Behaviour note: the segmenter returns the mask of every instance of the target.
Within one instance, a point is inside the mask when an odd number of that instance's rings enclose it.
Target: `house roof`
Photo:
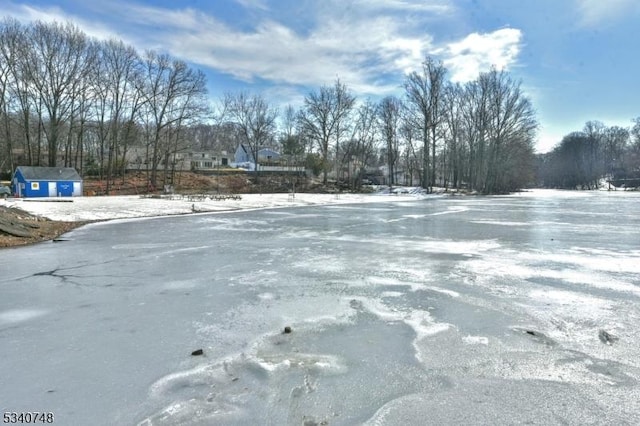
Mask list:
[[[82,179],[74,168],[48,167],[19,166],[16,170],[20,170],[23,176],[27,180],[36,180],[59,181],[81,181]]]
[[[270,148],[268,148],[264,147],[266,148],[262,148],[257,152],[260,154],[264,155],[265,153],[269,154],[278,155],[279,157],[280,153]]]
[[[274,150],[274,149],[267,147],[262,147],[258,149],[258,153],[269,152],[279,155],[280,155],[279,152]],[[244,144],[239,144],[239,149],[241,149],[246,153],[250,155],[252,155],[252,153],[250,149]]]

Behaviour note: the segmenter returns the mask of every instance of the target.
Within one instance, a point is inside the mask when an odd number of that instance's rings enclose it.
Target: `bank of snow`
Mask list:
[[[390,202],[412,201],[417,199],[417,195],[379,194],[320,194],[298,193],[293,196],[284,192],[283,194],[243,194],[240,199],[215,200],[209,199],[199,200],[185,196],[181,197],[145,198],[138,196],[81,197],[65,199],[48,198],[23,200],[23,199],[0,201],[8,207],[16,207],[35,215],[42,216],[52,220],[67,221],[86,221],[174,215],[194,213],[281,207],[306,206],[315,205],[366,203],[392,201]]]

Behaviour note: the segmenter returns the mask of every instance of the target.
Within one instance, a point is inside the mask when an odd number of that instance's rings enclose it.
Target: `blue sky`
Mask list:
[[[449,77],[455,81],[466,82],[492,66],[507,70],[523,83],[523,87],[534,103],[541,125],[537,147],[540,152],[547,151],[567,133],[581,129],[587,120],[600,120],[609,125],[631,126],[631,118],[640,117],[640,53],[637,42],[640,38],[640,2],[636,0],[242,0],[125,1],[49,0],[0,0],[1,14],[27,22],[37,20],[71,21],[92,37],[121,39],[140,50],[155,49],[183,59],[207,74],[210,95],[214,100],[228,91],[244,90],[260,93],[277,105],[301,105],[304,95],[324,84],[332,84],[337,77],[362,99],[402,93],[401,85],[405,74],[418,68],[427,54],[441,59],[449,69]]]

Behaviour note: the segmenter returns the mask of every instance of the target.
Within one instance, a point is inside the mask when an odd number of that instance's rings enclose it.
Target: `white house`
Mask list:
[[[229,158],[226,151],[215,152],[211,151],[200,151],[198,152],[190,152],[183,154],[182,162],[186,165],[188,164],[187,170],[188,169],[195,171],[203,171],[212,170],[224,167],[228,167],[230,163]]]
[[[169,168],[181,171],[210,171],[230,166],[230,159],[226,151],[186,151],[176,153],[171,155]],[[147,155],[149,155],[145,147],[131,147],[127,153],[127,170],[146,170],[151,167],[147,162]]]

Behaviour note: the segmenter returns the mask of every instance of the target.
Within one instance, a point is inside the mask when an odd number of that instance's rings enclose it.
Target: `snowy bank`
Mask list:
[[[195,213],[282,207],[290,207],[315,205],[413,201],[417,199],[416,195],[380,194],[321,194],[299,193],[293,194],[282,193],[280,194],[243,194],[240,199],[217,200],[208,198],[201,200],[186,196],[179,196],[156,198],[147,198],[133,196],[76,197],[62,200],[54,198],[30,199],[14,199],[0,200],[0,204],[9,207],[19,208],[32,214],[60,221],[85,221],[174,215]]]

